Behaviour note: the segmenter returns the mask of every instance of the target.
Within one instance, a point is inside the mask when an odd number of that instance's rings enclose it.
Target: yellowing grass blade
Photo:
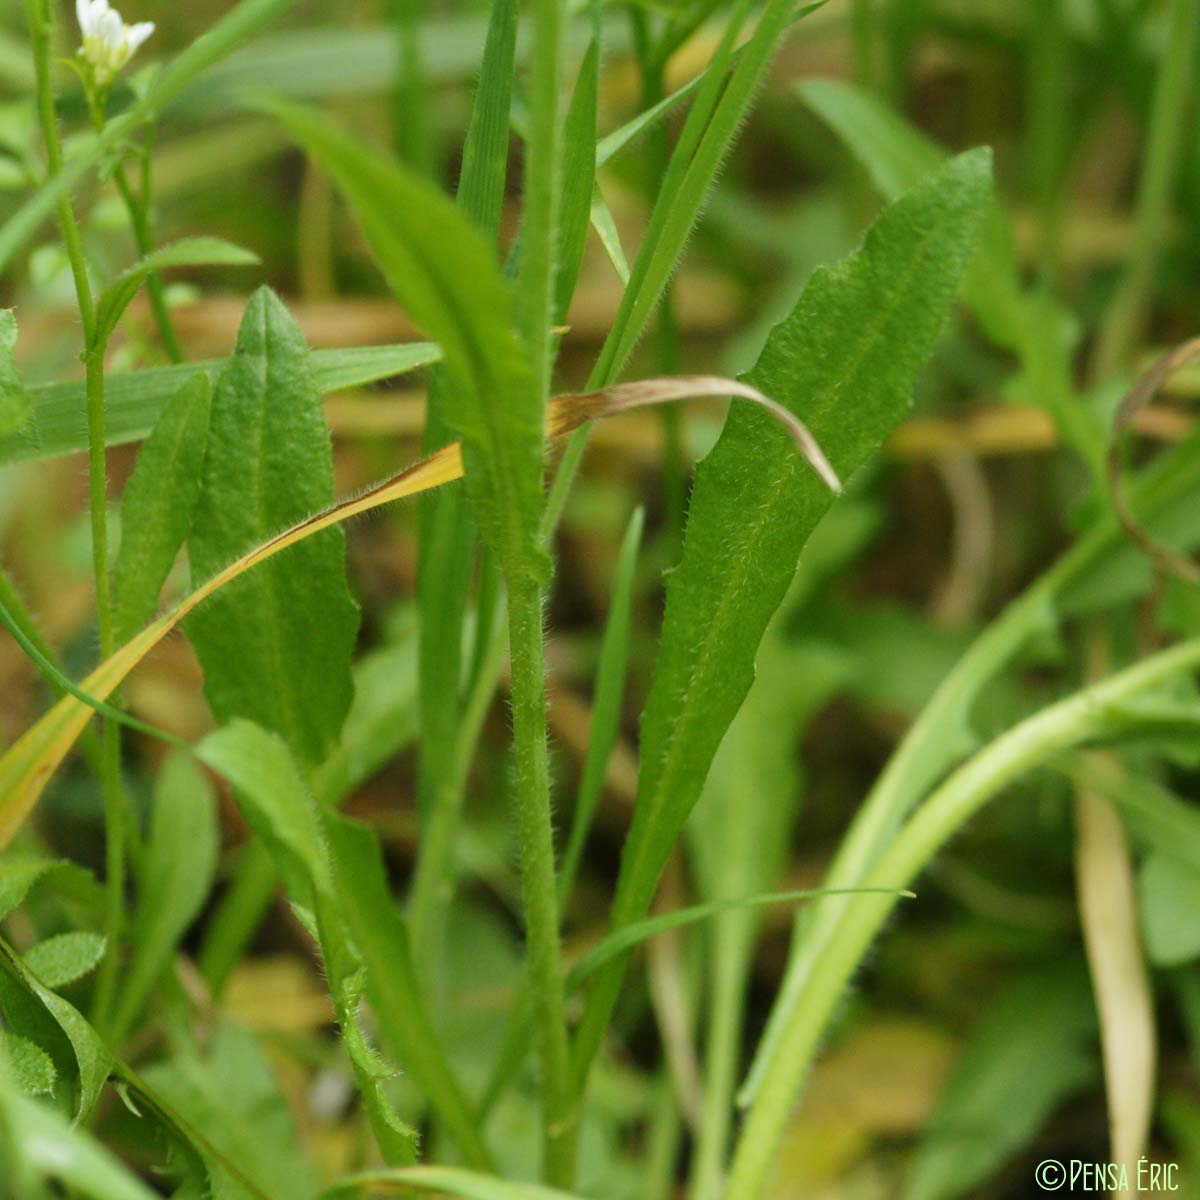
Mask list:
[[[359,495],[347,499],[281,533],[238,559],[133,638],[84,680],[80,689],[100,701],[108,698],[146,654],[200,604],[233,579],[307,537],[384,504],[417,494],[462,477],[464,467],[457,443]],[[63,698],[0,758],[0,851],[6,847],[32,810],[47,783],[91,718],[93,709],[72,695]]]
[[[242,556],[129,641],[82,682],[79,690],[95,700],[105,701],[147,654],[193,610],[229,582],[282,551],[324,529],[391,502],[410,497],[463,477],[461,448],[457,442],[375,486],[293,526]],[[714,376],[680,376],[637,381],[585,394],[562,395],[552,400],[547,413],[547,433],[552,438],[565,436],[584,423],[632,409],[692,397],[725,396],[747,400],[766,410],[786,428],[805,458],[833,491],[841,491],[838,477],[809,431],[793,413],[748,385]],[[65,696],[0,758],[0,851],[6,848],[35,805],[47,783],[93,715],[94,708],[74,695]]]

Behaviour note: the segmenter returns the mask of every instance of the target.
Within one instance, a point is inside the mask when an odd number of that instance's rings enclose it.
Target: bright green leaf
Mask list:
[[[472,497],[481,532],[500,559],[510,583],[518,577],[545,578],[549,565],[536,540],[544,500],[541,478],[544,434],[542,400],[534,391],[524,350],[513,328],[513,298],[499,271],[495,252],[482,233],[446,198],[386,155],[349,137],[324,117],[291,105],[273,104],[269,107],[340,188],[361,222],[387,280],[416,323],[441,345],[448,379],[446,419],[462,441],[468,494]]]
[[[49,1055],[35,1043],[25,1038],[7,1031],[0,1031],[0,1052],[6,1059],[14,1079],[21,1091],[30,1096],[53,1095],[57,1078],[57,1072]]]
[[[24,1011],[44,1031],[48,1017],[66,1039],[79,1079],[78,1115],[81,1119],[90,1113],[108,1076],[112,1063],[111,1053],[93,1028],[71,1004],[46,986],[30,972],[8,944],[0,939],[0,997],[8,1022],[17,1032],[28,1035],[51,1054],[60,1075],[64,1075],[64,1063],[42,1037],[24,1030],[12,1010],[13,1005],[25,998]]]
[[[235,1163],[238,1173],[263,1196],[305,1200],[316,1192],[316,1172],[301,1152],[294,1118],[255,1036],[232,1025],[220,1025],[202,1055],[186,1050],[168,1061],[156,1064],[144,1072],[145,1080],[188,1125],[202,1132],[207,1147],[217,1152],[209,1157],[201,1147],[210,1174],[222,1175],[222,1163]],[[227,1178],[227,1187],[238,1182]]]
[[[1157,966],[1174,966],[1200,958],[1200,924],[1195,917],[1200,907],[1200,871],[1171,854],[1156,851],[1148,856],[1138,873],[1138,893],[1141,922],[1148,959]]]
[[[122,534],[115,571],[114,629],[117,643],[125,643],[154,617],[161,589],[187,536],[202,483],[211,407],[211,384],[205,374],[194,374],[168,403],[141,451],[122,498]]]
[[[10,310],[0,310],[0,438],[8,438],[25,424],[32,404],[32,399],[22,383],[13,360],[13,352],[17,338],[17,325],[14,313]]]
[[[48,988],[59,989],[70,985],[90,973],[102,959],[105,947],[105,939],[97,934],[85,931],[71,931],[43,940],[31,948],[24,956],[25,966]]]

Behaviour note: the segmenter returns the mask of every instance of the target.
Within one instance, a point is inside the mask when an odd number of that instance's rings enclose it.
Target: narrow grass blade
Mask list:
[[[606,965],[623,956],[643,942],[666,932],[710,919],[723,913],[810,900],[829,894],[863,894],[879,892],[914,900],[916,894],[905,890],[869,888],[829,890],[817,889],[770,893],[715,900],[666,913],[631,924],[608,936],[591,948],[569,973],[567,987],[569,992],[575,992]]]
[[[106,445],[112,447],[148,437],[166,405],[188,381],[203,373],[214,385],[229,359],[219,359],[111,375],[106,378]],[[86,450],[86,394],[82,380],[30,388],[31,406],[28,423],[18,433],[0,440],[0,463],[61,456]],[[322,395],[363,386],[396,377],[440,360],[441,349],[430,342],[385,346],[313,351],[310,362],[317,388]]]
[[[644,511],[639,507],[633,514],[626,529],[613,573],[612,595],[600,649],[593,696],[591,726],[573,813],[572,822],[559,873],[560,898],[564,904],[572,891],[603,784],[606,770],[618,732],[628,659],[634,576],[644,523]]]
[[[596,134],[599,81],[600,47],[599,40],[593,37],[579,70],[573,94],[564,120],[562,182],[553,321],[557,324],[563,324],[579,277],[590,222],[596,170]]]
[[[426,833],[436,811],[448,818],[461,804],[456,732],[461,720],[463,627],[477,537],[474,518],[460,484],[427,495],[421,499],[418,554],[419,670],[419,805]],[[459,210],[479,227],[488,243],[497,244],[506,185],[518,12],[516,0],[493,0],[479,79],[463,151],[463,162],[456,199]],[[447,865],[434,839],[425,839],[412,886],[411,916],[418,961],[434,977],[440,948],[439,915],[444,907]],[[427,454],[446,444],[453,437],[447,415],[459,402],[446,393],[457,385],[440,367],[431,372],[425,446]]]

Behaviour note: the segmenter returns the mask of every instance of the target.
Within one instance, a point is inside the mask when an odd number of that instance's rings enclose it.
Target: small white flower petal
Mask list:
[[[136,52],[154,32],[156,27],[154,22],[141,22],[127,28],[127,40],[129,57]]]

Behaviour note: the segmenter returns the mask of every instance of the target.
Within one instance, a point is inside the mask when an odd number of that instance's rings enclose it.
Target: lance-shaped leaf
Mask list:
[[[234,584],[194,614],[185,629],[205,669],[205,693],[219,721],[242,715],[278,732],[302,760],[319,764],[333,747],[352,697],[351,657],[358,626],[358,610],[346,583],[344,534],[329,529]],[[194,575],[205,580],[255,544],[328,505],[333,497],[331,446],[303,337],[281,302],[266,288],[252,296],[239,334],[237,352],[221,375],[213,400],[204,481],[188,544]]]
[[[154,616],[160,592],[190,528],[194,510],[201,488],[211,406],[211,385],[206,374],[194,374],[167,405],[141,451],[122,498],[122,536],[116,565],[114,626],[117,639],[123,643]]]
[[[537,544],[538,524],[544,501],[541,477],[544,434],[542,399],[534,393],[526,353],[514,330],[512,294],[501,275],[494,250],[477,226],[448,199],[378,149],[356,141],[320,115],[293,105],[273,104],[269,106],[313,158],[335,181],[360,221],[389,284],[417,324],[442,346],[447,377],[445,418],[462,441],[467,486],[483,536],[497,554],[510,581],[522,577],[545,578],[549,564]]]
[[[645,915],[662,869],[705,782],[714,753],[750,687],[758,644],[793,575],[803,545],[833,500],[826,486],[798,455],[787,434],[759,407],[733,406],[718,444],[697,468],[682,559],[670,577],[659,657],[641,725],[641,762],[634,820],[622,861],[611,922],[617,929]],[[990,154],[984,150],[964,154],[883,212],[852,257],[815,272],[794,310],[772,333],[747,382],[800,414],[841,478],[849,477],[872,455],[909,407],[913,385],[934,343],[973,247],[976,230],[990,196]],[[615,1002],[627,959],[620,959],[602,972],[589,999],[575,1050],[576,1084],[582,1084]]]

